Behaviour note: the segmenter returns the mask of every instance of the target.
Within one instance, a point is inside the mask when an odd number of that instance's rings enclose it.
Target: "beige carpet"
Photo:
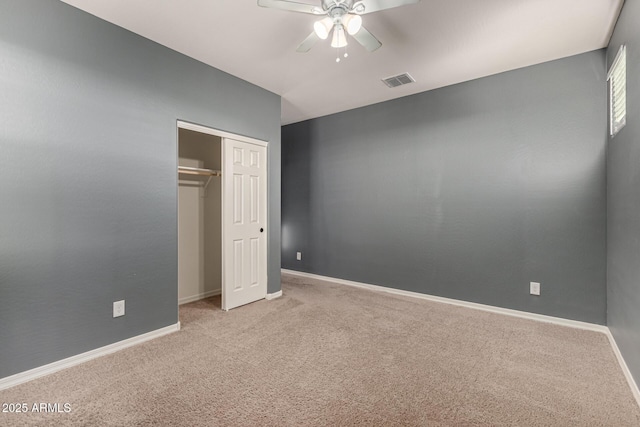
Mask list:
[[[0,425],[149,425],[218,426],[298,425],[545,426],[640,426],[640,412],[604,334],[552,325],[443,304],[284,276],[282,299],[262,301],[224,313],[219,310],[219,299],[212,298],[180,307],[182,331],[1,392],[0,402],[23,402],[70,403],[71,413],[37,414],[0,414]]]

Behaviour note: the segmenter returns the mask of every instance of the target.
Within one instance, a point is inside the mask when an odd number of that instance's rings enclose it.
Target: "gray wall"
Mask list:
[[[0,378],[156,329],[177,323],[177,135],[176,120],[180,119],[269,141],[270,195],[269,292],[280,290],[280,97],[98,19],[56,0],[1,0],[0,13]],[[126,299],[126,317],[112,319],[112,301]]]
[[[636,1],[627,1],[624,5],[607,52],[608,65],[611,65],[621,44],[627,44],[627,125],[608,143],[607,176],[608,214],[607,235],[608,239],[607,278],[608,325],[636,382],[640,384],[640,219],[640,34],[638,30],[640,26],[640,4]]]
[[[282,264],[285,268],[497,306],[603,324],[606,320],[606,216],[605,175],[606,119],[605,51],[601,50],[283,127]],[[529,295],[529,281],[542,282],[542,296]],[[303,251],[303,261],[295,261],[295,251]]]

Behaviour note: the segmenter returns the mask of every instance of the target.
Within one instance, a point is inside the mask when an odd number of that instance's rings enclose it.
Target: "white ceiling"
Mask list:
[[[608,42],[623,2],[618,0],[424,0],[416,4],[363,15],[363,23],[384,45],[370,54],[351,38],[348,47],[349,58],[335,63],[335,50],[329,47],[330,40],[321,41],[308,53],[296,53],[296,47],[311,32],[316,16],[258,7],[256,0],[62,0],[67,3],[182,53],[282,96],[282,124],[287,124],[359,107],[605,47]],[[379,79],[409,71],[417,82],[389,90]],[[296,0],[319,6],[321,0]]]

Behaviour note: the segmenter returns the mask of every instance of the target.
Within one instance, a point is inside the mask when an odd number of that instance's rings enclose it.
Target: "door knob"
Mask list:
[[[260,228],[260,229],[261,234],[264,230],[263,228]]]

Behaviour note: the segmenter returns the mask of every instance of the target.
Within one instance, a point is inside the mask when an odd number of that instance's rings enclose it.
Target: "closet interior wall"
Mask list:
[[[221,177],[211,177],[205,190],[205,185],[209,177],[179,174],[178,189],[178,302],[182,304],[221,293],[221,249],[222,245],[221,226]],[[178,165],[182,166],[221,170],[221,138],[215,136],[179,128],[178,139]]]

